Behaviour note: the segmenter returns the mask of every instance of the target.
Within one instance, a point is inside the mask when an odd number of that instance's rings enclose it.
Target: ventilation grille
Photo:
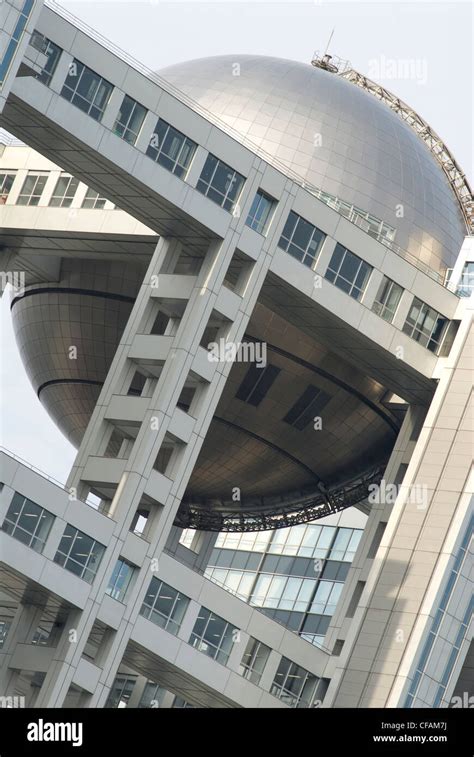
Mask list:
[[[314,386],[309,385],[303,394],[297,401],[283,419],[283,421],[299,430],[303,430],[313,419],[319,415],[322,410],[331,399],[330,395]]]

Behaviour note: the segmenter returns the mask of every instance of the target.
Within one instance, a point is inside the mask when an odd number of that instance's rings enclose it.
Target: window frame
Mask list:
[[[16,205],[27,207],[31,206],[36,207],[38,206],[43,195],[47,181],[49,176],[49,172],[35,171],[28,171],[25,177],[16,201]],[[32,187],[31,192],[27,193],[24,191],[28,180],[34,178],[36,178]],[[38,185],[40,185],[40,189],[38,191]],[[27,200],[24,203],[23,198]]]
[[[232,637],[234,632],[240,630],[224,618],[214,613],[207,608],[201,607],[188,642],[194,649],[205,654],[221,664],[226,665],[230,656],[234,642]],[[206,636],[210,623],[214,621],[219,621],[224,624],[223,629],[218,642],[210,641]],[[203,628],[201,633],[195,632],[200,620],[204,620]],[[230,631],[230,645],[229,650],[223,648],[224,643],[228,640],[228,631]],[[200,613],[204,613],[203,617]]]
[[[429,305],[418,298],[414,297],[402,331],[412,339],[436,355],[442,347],[443,340],[450,323],[449,319],[444,316]],[[422,330],[430,316],[433,320],[433,324],[429,332]],[[418,308],[418,313],[415,320],[412,317],[412,313],[415,308]],[[441,327],[438,335],[434,336],[439,325]]]
[[[185,179],[193,161],[196,151],[198,145],[183,133],[174,127],[162,118],[158,118],[153,132],[150,139],[146,152],[147,157],[173,174],[184,180]],[[183,139],[174,158],[168,151],[167,139]],[[159,141],[156,146],[152,144],[154,136]]]
[[[55,555],[53,561],[62,567],[88,583],[92,584],[96,576],[106,549],[104,545],[94,539],[86,533],[81,531],[71,524],[67,524]],[[91,544],[84,563],[81,563],[73,557],[71,557],[71,553],[76,546],[76,542],[84,537],[91,540]],[[67,552],[61,551],[61,545],[64,539],[70,539]],[[79,573],[72,569],[72,564],[81,568]],[[99,548],[95,554],[96,547]]]
[[[61,89],[60,95],[65,99],[84,113],[100,123],[107,107],[114,89],[114,85],[92,69],[87,66],[77,59],[74,58],[69,67],[68,73]],[[89,86],[89,90],[87,97],[78,91],[82,82],[88,75],[94,78],[93,85],[94,89],[92,95],[92,82]],[[74,86],[68,85],[68,79],[72,76],[71,71],[73,65],[77,66],[77,79]],[[101,86],[105,96],[102,104],[100,104]],[[83,108],[78,102],[80,100],[87,104],[88,108]]]
[[[398,284],[387,276],[384,276],[379,288],[378,292],[372,307],[372,311],[388,323],[392,323],[394,319],[398,309],[404,289]],[[387,304],[391,297],[393,292],[395,289],[399,291],[395,292],[398,296],[394,305]]]
[[[1,530],[24,545],[38,553],[42,554],[53,524],[55,519],[54,514],[47,510],[37,503],[31,500],[18,492],[15,492],[2,523]],[[22,517],[31,517],[32,513],[23,513],[27,506],[35,508],[39,511],[36,520],[36,524],[32,532],[28,530],[19,524]],[[29,537],[26,541],[19,538],[20,533],[25,534]],[[13,510],[18,507],[20,508],[13,521]],[[39,533],[43,525],[46,529],[45,534],[40,536]]]
[[[143,126],[148,110],[142,105],[128,94],[124,94],[121,106],[114,124],[113,129],[114,133],[129,144],[135,146],[142,130]],[[127,101],[131,102],[131,108],[129,113],[122,122],[122,111]],[[131,128],[132,121],[138,112],[138,128]]]
[[[286,221],[277,246],[306,266],[313,269],[317,262],[327,235],[320,229],[292,210],[291,210]],[[303,229],[303,224],[307,224],[312,230],[305,247],[302,247],[295,239],[301,226]],[[314,250],[310,252],[310,248],[314,243]]]
[[[63,49],[53,42],[47,36],[35,29],[32,34],[30,43],[32,47],[48,57],[48,60],[41,72],[36,74],[35,78],[45,85],[49,87],[56,70],[63,51]],[[36,44],[36,40],[41,40],[40,45]]]
[[[357,301],[360,302],[364,295],[372,273],[373,267],[359,256],[354,253],[339,243],[337,243],[333,252],[324,276],[325,279]],[[352,277],[352,281],[341,273],[344,264],[352,259],[357,264],[357,268]],[[360,285],[355,283],[364,267],[365,267],[365,276]],[[342,255],[338,263],[332,268],[333,262],[337,259],[336,256],[342,252]],[[345,282],[349,288],[342,287],[340,282]],[[353,295],[357,292],[356,296]]]
[[[52,194],[48,203],[48,207],[67,208],[71,207],[73,200],[77,193],[80,181],[67,172],[62,172],[58,177]],[[64,191],[62,194],[56,193],[61,182],[66,181]],[[74,189],[71,195],[71,186]]]
[[[159,627],[168,632],[176,636],[180,630],[183,619],[189,605],[190,598],[155,576],[151,580],[144,598],[139,614]],[[167,616],[162,610],[157,609],[157,603],[159,599],[163,599],[162,590],[175,592],[175,596],[172,600],[171,608]],[[151,603],[146,601],[149,596],[155,591],[156,585],[156,591]],[[163,624],[156,621],[156,615],[163,619]],[[158,586],[153,582],[158,582]]]
[[[256,193],[246,220],[246,225],[260,235],[265,236],[272,222],[274,211],[277,201],[267,193],[260,189],[258,189]],[[261,217],[257,220],[257,215],[262,201],[268,201],[267,213],[264,212]],[[255,207],[256,198],[260,198],[257,202]]]
[[[196,186],[197,191],[222,208],[230,213],[234,213],[240,199],[246,179],[245,177],[212,153],[208,153],[207,157]],[[216,186],[212,184],[218,172],[223,170],[228,172],[227,179],[228,185],[224,192]],[[234,181],[236,187],[235,196],[232,196]],[[203,178],[207,170],[209,173],[209,179]],[[221,202],[215,197],[218,196],[222,197]],[[215,161],[214,165],[211,164]]]

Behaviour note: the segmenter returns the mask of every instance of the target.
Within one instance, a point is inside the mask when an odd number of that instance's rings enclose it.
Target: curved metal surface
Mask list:
[[[250,140],[309,183],[332,195],[367,211],[396,229],[396,244],[436,271],[443,271],[455,261],[465,234],[465,224],[460,206],[442,169],[425,144],[396,113],[368,93],[343,78],[308,64],[264,56],[228,55],[189,61],[159,70],[159,75],[241,135],[241,141]]]

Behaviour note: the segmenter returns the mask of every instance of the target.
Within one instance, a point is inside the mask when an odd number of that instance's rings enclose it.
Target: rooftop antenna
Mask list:
[[[331,32],[326,48],[324,52],[324,56],[326,56],[327,52],[333,36],[334,35],[335,27],[334,27]]]

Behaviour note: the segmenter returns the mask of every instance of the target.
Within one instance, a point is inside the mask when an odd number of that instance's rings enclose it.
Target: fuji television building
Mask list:
[[[472,546],[473,523],[472,410],[474,245],[472,192],[460,166],[431,126],[401,100],[336,58],[316,55],[311,64],[261,56],[221,56],[190,61],[151,73],[52,1],[8,0],[0,5],[0,266],[20,356],[38,399],[78,453],[67,481],[59,484],[4,448],[0,454],[0,696],[21,699],[31,708],[193,707],[204,708],[446,708],[474,693]]]

